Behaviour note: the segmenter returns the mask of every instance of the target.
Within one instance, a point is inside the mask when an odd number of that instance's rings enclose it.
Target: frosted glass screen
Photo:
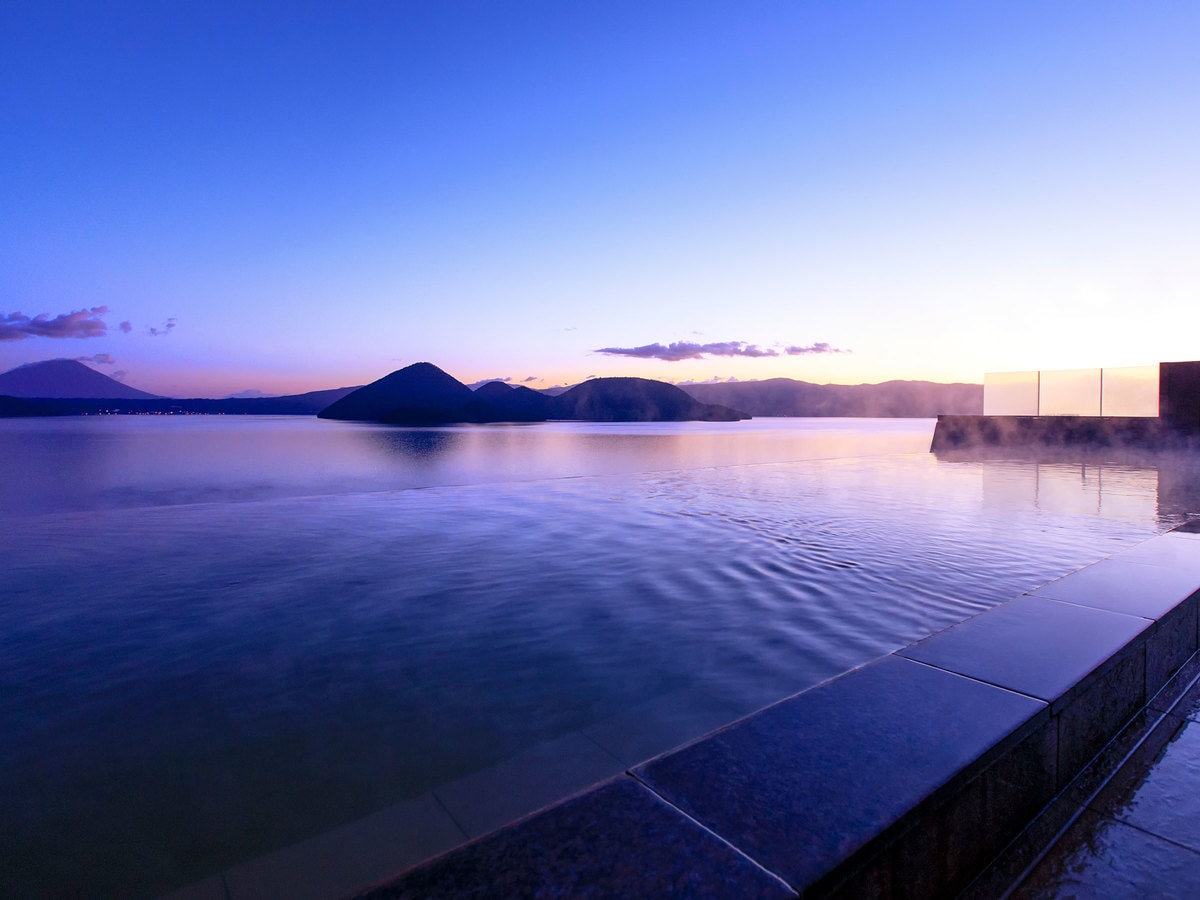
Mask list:
[[[1039,415],[1101,416],[1101,368],[1089,369],[1047,371],[1043,370],[1040,375]]]
[[[984,377],[984,415],[1031,416],[1038,416],[1038,397],[1039,373],[1034,371],[1020,372],[986,373]]]
[[[1142,366],[1138,367],[1103,368],[1102,411],[1103,416],[1155,417],[1159,415],[1159,366]]]

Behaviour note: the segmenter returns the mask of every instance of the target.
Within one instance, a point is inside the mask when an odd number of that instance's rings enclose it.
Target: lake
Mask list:
[[[7,896],[152,896],[482,771],[569,735],[588,734],[615,757],[659,752],[701,731],[811,686],[1171,527],[1200,507],[1192,463],[1172,458],[1137,464],[938,459],[928,452],[932,420],[763,419],[737,423],[547,424],[412,429],[292,418],[134,416],[0,421],[0,529],[0,892]],[[683,698],[684,719],[653,713],[660,698]]]

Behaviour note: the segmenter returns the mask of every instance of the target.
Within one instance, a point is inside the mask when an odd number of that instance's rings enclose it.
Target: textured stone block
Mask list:
[[[1177,568],[1169,565],[1153,564],[1145,554],[1140,562],[1133,550],[1119,556],[1101,561],[1050,583],[1032,592],[1030,596],[1060,600],[1088,607],[1158,620],[1189,599],[1200,587],[1200,567]],[[1188,548],[1194,550],[1196,560],[1200,563],[1200,542],[1184,538]]]
[[[1137,712],[1145,703],[1145,661],[1144,646],[1138,645],[1121,654],[1117,664],[1106,667],[1103,672],[1088,679],[1082,692],[1072,695],[1071,702],[1056,713],[1058,724],[1058,759],[1059,787],[1065,786]]]
[[[672,803],[802,891],[832,889],[919,817],[923,808],[943,802],[1049,720],[1045,703],[930,667],[892,656],[798,695],[696,743],[637,768],[634,773]]]
[[[889,881],[888,897],[903,898],[949,897],[957,895],[1052,798],[1056,790],[1057,740],[1055,723],[1048,721],[972,780],[961,791],[938,806],[919,815],[914,825],[867,867],[887,870]]]
[[[1089,687],[1089,679],[1131,653],[1141,653],[1140,644],[1135,642],[1153,623],[1143,618],[1028,595],[1004,604],[899,651],[899,655],[1043,700],[1056,712]],[[1138,687],[1140,697],[1145,685]]]
[[[1148,636],[1146,646],[1146,695],[1149,699],[1156,694],[1197,650],[1197,621],[1200,608],[1200,595],[1193,595],[1159,619]]]

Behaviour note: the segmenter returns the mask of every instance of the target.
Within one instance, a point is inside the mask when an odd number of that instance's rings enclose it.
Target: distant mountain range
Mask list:
[[[630,378],[592,379],[570,388],[539,391],[495,381],[473,390],[431,364],[422,363],[397,371],[367,386],[354,386],[276,397],[254,397],[171,399],[139,391],[72,360],[53,360],[25,365],[0,375],[0,416],[76,415],[96,412],[310,415],[326,412],[326,417],[396,422],[495,421],[540,421],[560,418],[611,421],[704,419],[737,412],[752,416],[934,417],[939,414],[981,414],[983,385],[903,381],[854,385],[822,385],[782,378],[766,380],[673,386],[663,382]],[[726,408],[724,413],[704,409],[707,404]]]
[[[421,362],[396,371],[345,396],[318,414],[322,418],[373,421],[386,423],[422,425],[461,422],[545,421],[569,419],[595,421],[734,421],[750,417],[727,407],[698,401],[672,384],[639,378],[600,378],[589,380],[555,397],[520,386],[511,386],[498,381],[485,384],[474,391],[431,363]]]

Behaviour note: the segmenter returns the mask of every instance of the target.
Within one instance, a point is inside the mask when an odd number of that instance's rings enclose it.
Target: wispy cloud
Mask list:
[[[123,321],[118,326],[119,330],[123,333],[127,333],[131,332],[133,327],[131,321]]]
[[[532,376],[532,375],[523,379],[521,383],[527,384],[535,382],[540,380],[538,376]]]
[[[109,353],[98,353],[91,356],[85,356],[75,357],[74,361],[85,363],[89,363],[97,365],[115,365],[115,359]]]
[[[817,342],[808,346],[790,346],[786,347],[784,352],[790,356],[797,355],[820,354],[841,354],[850,353],[851,350],[835,348],[828,343],[824,342]]]
[[[693,342],[681,341],[665,345],[657,343],[628,348],[616,347],[601,348],[595,351],[600,354],[647,359],[657,359],[672,362],[690,359],[702,359],[709,356],[741,356],[758,357],[779,355],[776,351],[737,341],[701,344]]]
[[[147,333],[151,336],[164,336],[170,333],[176,326],[176,319],[173,317],[167,319],[165,324],[161,329],[156,327],[150,327]]]
[[[36,337],[59,338],[84,338],[105,336],[107,327],[102,317],[108,310],[105,305],[53,316],[45,313],[30,317],[18,312],[9,314],[0,313],[0,341],[13,341]]]
[[[717,357],[769,358],[783,355],[793,355],[850,352],[837,349],[824,342],[815,343],[807,347],[793,345],[782,349],[761,346],[740,341],[732,341],[701,343],[686,341],[678,341],[666,345],[657,343],[628,348],[616,347],[601,348],[593,352],[602,354],[647,359],[657,359],[670,362]]]

